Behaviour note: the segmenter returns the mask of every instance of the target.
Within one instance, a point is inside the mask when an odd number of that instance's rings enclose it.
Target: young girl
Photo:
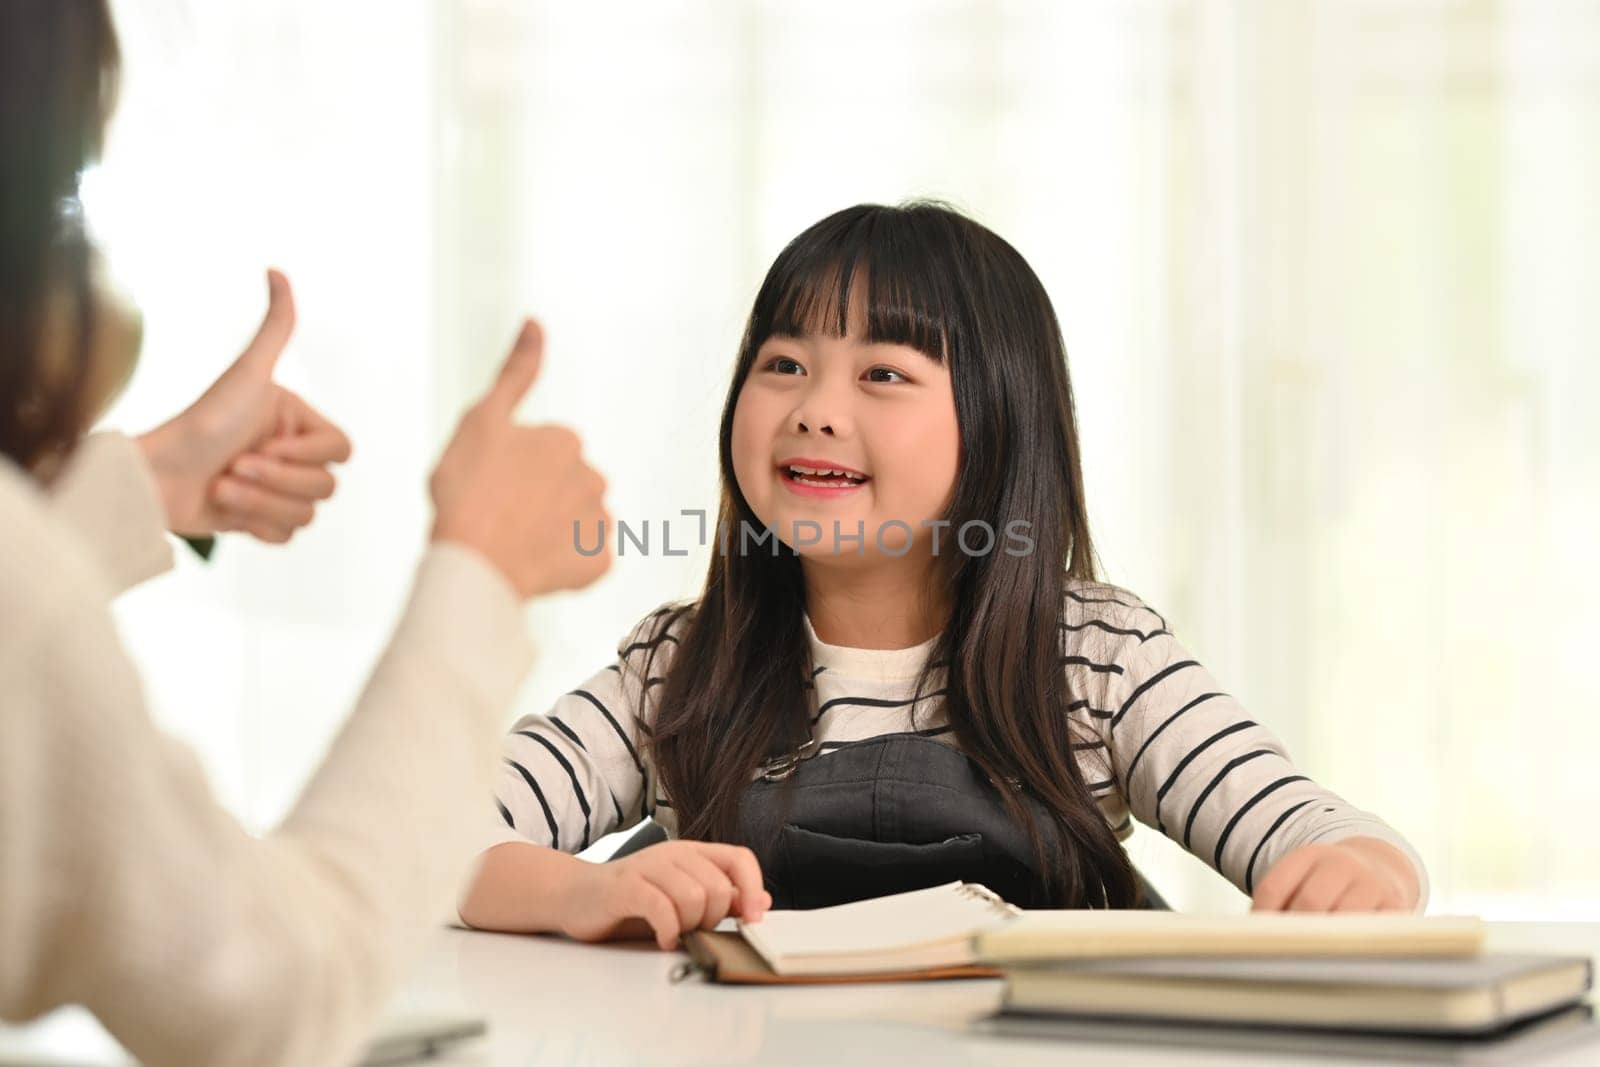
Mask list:
[[[586,939],[652,931],[665,948],[683,931],[778,906],[814,906],[957,879],[981,881],[1022,905],[1135,907],[1140,886],[1122,846],[1135,817],[1182,844],[1269,910],[1419,909],[1427,880],[1415,853],[1391,828],[1298,773],[1278,740],[1254,721],[1180,645],[1161,616],[1129,592],[1096,582],[1070,382],[1058,321],[1040,281],[1010,244],[939,204],[852,207],[814,224],[779,254],[756,298],[720,423],[721,533],[699,601],[655,611],[622,641],[616,662],[510,733],[498,795],[499,835],[461,905],[466,923],[501,930],[555,930]],[[609,864],[586,864],[567,855],[651,816],[675,839]]]

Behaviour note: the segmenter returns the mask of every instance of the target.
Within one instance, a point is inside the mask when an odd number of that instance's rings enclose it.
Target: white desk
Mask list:
[[[1288,1059],[1241,1053],[1057,1043],[964,1033],[967,1023],[997,1009],[1002,983],[986,980],[823,987],[732,987],[711,985],[696,977],[675,985],[667,977],[681,957],[641,946],[572,944],[559,940],[449,931],[439,941],[404,999],[417,1006],[450,1007],[489,1018],[489,1040],[444,1062],[475,1065],[764,1064],[815,1067],[855,1064],[917,1067],[1005,1063],[1009,1067],[1073,1062],[1099,1065],[1287,1063],[1330,1064],[1327,1057]],[[1490,947],[1502,951],[1600,952],[1600,925],[1496,924]],[[1594,1064],[1600,1045],[1541,1060],[1562,1067]]]
[[[1298,1063],[1322,1065],[1348,1061],[1127,1046],[1069,1044],[987,1036],[964,1032],[968,1022],[995,1010],[1002,983],[990,980],[823,987],[733,987],[710,985],[695,977],[674,985],[668,975],[682,957],[642,945],[580,945],[553,938],[510,936],[442,930],[399,1002],[401,1008],[454,1012],[488,1018],[489,1037],[433,1063],[482,1067],[536,1067],[549,1064],[572,1065],[770,1064],[814,1067],[859,1064],[923,1067],[1004,1063],[1007,1067],[1066,1063],[1124,1065]],[[107,1038],[80,1012],[65,1012],[31,1028],[0,1032],[0,1063],[117,1063]],[[1600,924],[1498,924],[1491,929],[1492,949],[1600,953]],[[1557,1067],[1593,1064],[1600,1047],[1592,1045],[1539,1061]]]

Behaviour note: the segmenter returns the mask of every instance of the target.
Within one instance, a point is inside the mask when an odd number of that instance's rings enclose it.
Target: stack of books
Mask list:
[[[1489,1059],[1513,1062],[1596,1036],[1587,997],[1593,982],[1589,957],[1486,954],[1483,927],[1477,919],[1386,914],[1266,913],[1217,918],[1164,913],[1035,912],[977,934],[974,955],[1003,969],[1007,982],[1002,1011],[983,1024],[991,1032],[1035,1037],[1361,1055],[1427,1060]]]
[[[1585,998],[1592,987],[1592,965],[1587,956],[1508,955],[1485,952],[1485,927],[1478,918],[1377,914],[1256,913],[1221,917],[1154,911],[1019,911],[979,885],[953,884],[815,911],[778,911],[734,931],[692,935],[687,944],[697,967],[715,981],[750,983],[870,981],[998,976],[1005,978],[1002,1010],[979,1025],[989,1032],[1048,1038],[1440,1059],[1520,1060],[1600,1034]]]

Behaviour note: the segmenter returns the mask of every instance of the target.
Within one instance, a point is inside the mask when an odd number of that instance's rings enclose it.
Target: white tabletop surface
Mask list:
[[[1118,1065],[1348,1062],[1329,1059],[1143,1046],[1071,1044],[977,1034],[968,1025],[999,1006],[1001,982],[984,980],[812,987],[734,987],[711,985],[697,978],[674,983],[669,975],[683,957],[640,944],[580,945],[549,937],[528,937],[445,930],[435,939],[411,983],[397,1000],[397,1009],[471,1015],[488,1020],[490,1034],[432,1063],[483,1067],[636,1064],[910,1065],[1006,1063],[1009,1067],[1070,1062]],[[27,1028],[0,1032],[0,1063],[117,1063],[108,1039],[83,1013],[67,1011]],[[1494,924],[1489,947],[1495,950],[1600,954],[1600,924]],[[1565,1067],[1597,1063],[1600,1044],[1542,1058],[1541,1063]]]

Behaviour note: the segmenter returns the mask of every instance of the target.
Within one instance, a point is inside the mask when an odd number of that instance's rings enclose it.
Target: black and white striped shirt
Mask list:
[[[1126,590],[1103,584],[1071,583],[1062,615],[1062,659],[1075,699],[1063,712],[1079,724],[1074,751],[1105,818],[1121,839],[1132,833],[1132,818],[1158,830],[1216,869],[1247,895],[1279,858],[1299,847],[1358,835],[1385,839],[1413,859],[1426,901],[1426,873],[1410,844],[1377,817],[1352,806],[1298,771],[1280,742],[1246,712],[1174,638],[1162,617]],[[618,660],[557,700],[548,713],[525,716],[515,724],[504,745],[505,764],[495,791],[499,822],[488,843],[522,838],[569,852],[580,851],[602,836],[652,817],[675,836],[677,819],[641,743],[640,716],[649,713],[683,622],[663,631],[664,608],[643,620],[618,647]],[[897,732],[949,738],[937,669],[924,697],[912,703],[915,680],[933,642],[902,650],[868,650],[826,645],[806,621],[813,662],[813,734],[820,758],[841,745]],[[641,675],[647,655],[658,645],[649,679]]]

